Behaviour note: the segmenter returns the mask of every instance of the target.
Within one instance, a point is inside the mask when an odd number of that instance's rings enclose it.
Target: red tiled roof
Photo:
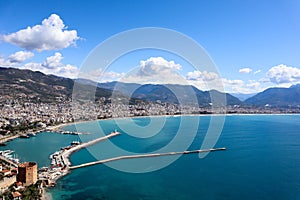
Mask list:
[[[26,163],[22,163],[17,166],[19,167],[23,167],[21,168],[27,167],[31,167],[36,165],[36,163],[34,162],[24,162]]]

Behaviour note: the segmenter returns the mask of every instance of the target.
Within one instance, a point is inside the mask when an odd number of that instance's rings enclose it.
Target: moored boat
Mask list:
[[[20,134],[20,138],[28,138],[30,137],[26,134],[22,134],[21,136]]]
[[[36,136],[36,134],[34,133],[28,133],[27,136],[32,137]]]
[[[71,145],[78,145],[82,143],[79,141],[73,141],[72,140]]]

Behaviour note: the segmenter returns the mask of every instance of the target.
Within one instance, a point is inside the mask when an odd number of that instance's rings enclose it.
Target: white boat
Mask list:
[[[5,154],[10,154],[14,152],[15,151],[9,150],[5,150],[0,153]]]
[[[18,158],[13,158],[12,161],[18,164],[20,162]]]
[[[13,159],[13,156],[9,154],[6,154],[3,156],[9,159]]]
[[[11,158],[13,156],[11,154],[15,152],[11,150],[5,150],[1,152],[1,155],[7,158]]]
[[[27,136],[32,137],[36,136],[36,134],[34,133],[28,133]]]
[[[73,141],[72,140],[71,145],[78,145],[82,143],[79,141]]]

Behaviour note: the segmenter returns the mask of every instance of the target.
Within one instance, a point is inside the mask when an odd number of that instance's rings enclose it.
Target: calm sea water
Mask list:
[[[49,190],[54,200],[111,199],[143,199],[147,200],[170,199],[190,200],[195,199],[231,199],[235,200],[246,199],[300,199],[300,115],[233,115],[227,117],[220,137],[215,147],[227,147],[227,150],[209,154],[201,160],[197,154],[185,155],[166,167],[159,170],[147,173],[128,173],[116,170],[105,165],[98,165],[74,170],[68,175],[59,180],[56,187]],[[182,119],[185,119],[188,123],[183,124],[182,131],[186,134],[185,138],[189,138],[193,124],[200,120],[196,136],[188,149],[199,149],[202,143],[210,121],[211,116],[168,117],[163,128],[158,134],[148,138],[139,138],[131,136],[120,130],[123,134],[108,141],[99,143],[87,149],[80,150],[71,156],[71,161],[74,165],[95,160],[124,154],[109,146],[119,147],[128,151],[138,153],[157,151],[175,141],[179,148],[185,139],[177,140],[176,133]],[[78,128],[91,134],[82,136],[64,135],[49,133],[43,133],[34,138],[13,140],[7,147],[1,147],[1,149],[14,149],[21,160],[34,160],[38,162],[40,167],[50,165],[49,155],[61,147],[67,145],[73,140],[80,140],[84,141],[99,137],[98,122],[83,123]],[[99,122],[104,133],[108,133],[119,127],[113,119]],[[149,158],[143,160],[151,170],[161,162],[165,162],[165,158]],[[115,167],[127,165],[139,169],[140,163],[136,161],[116,161],[111,165]],[[118,121],[126,130],[132,132],[137,131],[127,119]],[[149,125],[149,118],[135,118],[134,123],[142,127]],[[75,126],[66,126],[66,130],[74,130]]]

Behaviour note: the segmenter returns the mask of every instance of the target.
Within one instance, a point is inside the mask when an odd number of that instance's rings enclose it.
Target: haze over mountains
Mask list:
[[[77,85],[81,86],[83,91],[87,91],[90,85],[97,85],[96,93],[96,97],[104,97],[108,98],[112,96],[119,98],[123,98],[139,99],[143,101],[150,101],[179,104],[177,103],[194,104],[197,100],[200,106],[208,106],[212,102],[211,97],[222,97],[226,96],[227,105],[268,106],[286,107],[287,106],[300,106],[300,85],[296,85],[289,88],[270,88],[243,101],[232,95],[227,93],[223,93],[216,90],[206,91],[202,91],[193,86],[169,84],[165,85],[153,84],[148,84],[142,85],[135,83],[123,83],[119,82],[97,83],[87,80],[80,79],[82,80],[77,80]],[[67,78],[59,77],[52,75],[46,75],[40,72],[36,72],[28,70],[23,70],[12,68],[4,68],[0,67],[0,88],[1,102],[6,98],[14,98],[18,99],[23,98],[33,101],[49,102],[56,101],[59,99],[66,99],[71,98],[73,90],[74,80]],[[84,92],[79,95],[84,96]],[[193,96],[196,98],[193,100]]]
[[[252,97],[258,93],[245,94],[241,93],[229,93],[235,97],[237,97],[239,100],[244,101],[249,98]]]

